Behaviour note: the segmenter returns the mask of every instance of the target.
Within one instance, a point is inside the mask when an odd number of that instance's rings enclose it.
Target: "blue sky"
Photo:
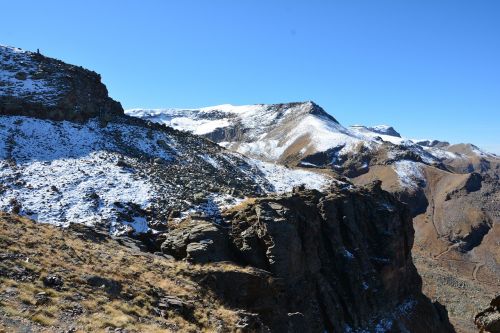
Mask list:
[[[100,1],[5,1],[1,1],[2,17],[0,43],[32,50],[39,48],[44,54],[100,72],[112,97],[122,102],[124,108],[143,107],[196,107],[228,103],[235,104],[271,103],[308,100],[317,102],[344,124],[391,124],[407,137],[444,139],[454,142],[471,142],[500,154],[500,1],[438,0],[389,0],[299,1],[257,0],[221,1],[217,0],[141,1],[114,0]]]

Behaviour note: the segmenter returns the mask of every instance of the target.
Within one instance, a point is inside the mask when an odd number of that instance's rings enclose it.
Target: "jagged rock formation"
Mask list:
[[[23,115],[56,120],[84,121],[92,117],[108,117],[123,114],[121,104],[108,97],[108,92],[104,84],[102,84],[100,75],[78,66],[68,65],[61,61],[35,53],[0,45],[0,115]]]
[[[483,311],[477,314],[475,318],[475,322],[477,326],[480,330],[480,332],[489,333],[500,333],[500,295],[494,298],[491,302],[489,307]]]
[[[417,332],[452,332],[445,319],[441,320],[438,311],[421,293],[421,281],[411,260],[411,249],[413,241],[413,231],[409,211],[375,183],[369,188],[352,190],[336,188],[326,193],[296,189],[294,193],[258,199],[223,214],[229,229],[215,227],[206,222],[190,222],[167,234],[162,249],[164,253],[195,262],[231,261],[263,270],[262,274],[232,275],[217,274],[212,278],[203,277],[202,283],[214,291],[230,305],[243,307],[247,311],[258,314],[262,322],[273,332],[356,332],[364,330],[372,331]]]

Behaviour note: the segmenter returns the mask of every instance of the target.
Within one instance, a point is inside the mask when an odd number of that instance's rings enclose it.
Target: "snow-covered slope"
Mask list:
[[[331,181],[330,177],[308,170],[288,169],[280,165],[266,164],[227,150],[204,138],[151,122],[123,115],[121,105],[110,98],[97,73],[31,52],[0,45],[0,210],[12,211],[45,222],[62,225],[74,222],[106,225],[113,233],[165,228],[168,221],[192,213],[217,217],[222,207],[233,204],[247,196],[257,196],[270,192],[290,191],[293,186],[304,184],[310,188],[321,189]],[[236,113],[245,115],[245,123],[258,125],[262,119],[257,107],[241,108],[234,112],[221,107],[219,111],[203,110],[211,119],[193,120],[187,117],[175,119],[183,126],[198,134],[207,133],[224,123],[224,119]]]
[[[96,73],[77,66],[70,65],[58,60],[46,57],[41,54],[22,50],[17,48],[0,45],[0,114],[15,115],[24,115],[57,120],[71,120],[82,121],[92,117],[119,115],[124,113],[120,104],[109,97],[106,87],[101,82],[100,76]]]
[[[113,232],[121,232],[129,230],[146,231],[152,226],[158,228],[170,218],[182,216],[183,212],[195,212],[215,215],[221,207],[235,203],[242,197],[277,191],[289,191],[294,186],[305,183],[307,187],[320,189],[330,181],[328,177],[309,171],[287,170],[282,166],[263,164],[227,151],[203,139],[157,126],[149,127],[140,121],[125,119],[102,126],[97,119],[83,124],[42,120],[28,117],[0,116],[0,210],[14,211],[43,222],[64,225],[73,222],[89,224],[105,224]]]
[[[269,105],[251,105],[243,106],[223,105],[198,109],[168,109],[148,110],[136,109],[125,111],[129,115],[168,125],[181,130],[186,130],[198,135],[204,135],[217,142],[221,145],[249,156],[266,161],[281,162],[293,159],[299,159],[304,156],[340,146],[341,153],[353,150],[355,146],[362,142],[367,142],[365,137],[344,127],[313,102]]]
[[[495,157],[480,150],[472,145],[451,145],[447,142],[414,140],[400,135],[393,127],[387,125],[369,126],[356,125],[346,128],[321,108],[312,102],[269,105],[262,104],[241,106],[223,105],[198,109],[160,109],[152,110],[136,109],[125,111],[129,115],[148,120],[207,137],[222,146],[258,160],[286,165],[296,165],[309,168],[331,168],[335,171],[349,177],[356,177],[367,172],[373,165],[393,165],[402,185],[408,184],[404,176],[408,173],[399,170],[419,170],[419,164],[429,165],[445,170],[450,169],[459,172],[481,171],[488,167],[488,163],[482,160]]]
[[[0,87],[0,96],[13,96],[21,98],[28,99],[50,105],[55,105],[60,95],[60,89],[66,89],[58,84],[64,73],[61,72],[56,75],[49,78],[45,78],[40,75],[40,70],[37,63],[33,58],[35,54],[18,48],[0,45],[0,80],[3,84]]]
[[[361,172],[369,166],[374,156],[391,160],[397,160],[410,153],[415,158],[428,164],[439,164],[444,158],[458,158],[458,156],[439,147],[425,147],[403,137],[392,127],[385,125],[369,127],[359,125],[346,128],[340,124],[320,107],[312,102],[269,105],[253,105],[241,106],[223,105],[198,109],[160,109],[152,110],[134,109],[125,111],[128,115],[163,124],[209,138],[224,147],[263,161],[292,165],[325,167],[329,165],[334,167],[337,171],[350,170],[350,175]]]

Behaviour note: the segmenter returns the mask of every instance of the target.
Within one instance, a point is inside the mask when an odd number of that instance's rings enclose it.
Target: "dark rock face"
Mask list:
[[[219,227],[207,221],[194,220],[178,228],[173,230],[166,234],[166,238],[161,246],[162,252],[175,258],[180,259],[185,258],[189,261],[200,263],[222,261],[232,259],[228,257],[227,238],[227,233]]]
[[[211,275],[200,277],[200,283],[213,291],[231,306],[243,307],[245,311],[257,313],[268,329],[274,332],[345,332],[363,330],[379,330],[394,332],[452,332],[447,319],[421,294],[421,281],[413,264],[410,253],[413,242],[413,228],[408,210],[376,183],[369,188],[353,190],[337,189],[325,194],[315,191],[298,190],[294,193],[259,199],[240,210],[226,212],[225,219],[231,226],[227,239],[229,244],[223,252],[218,254],[219,260],[233,260],[240,264],[252,267],[248,272],[215,272]],[[221,244],[221,233],[214,233],[214,244]],[[186,240],[193,237],[188,235],[180,242],[185,249]],[[211,232],[206,231],[203,237],[209,239]],[[171,247],[172,241],[166,241],[164,247]]]
[[[500,295],[497,295],[491,302],[489,307],[485,310],[476,315],[475,322],[480,331],[481,332],[500,333]]]
[[[58,60],[46,57],[37,53],[28,52],[13,48],[0,46],[0,62],[1,66],[0,85],[0,115],[22,115],[55,120],[84,121],[92,117],[100,117],[107,118],[124,113],[120,103],[115,101],[108,96],[108,92],[99,74],[81,67],[70,65]]]

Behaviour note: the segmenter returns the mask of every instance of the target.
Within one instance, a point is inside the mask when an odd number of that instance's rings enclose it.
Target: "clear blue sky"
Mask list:
[[[100,72],[112,96],[126,107],[195,107],[227,103],[236,104],[270,103],[307,100],[314,100],[345,125],[357,123],[372,125],[383,123],[391,124],[408,137],[446,139],[453,142],[472,142],[500,154],[500,1],[442,0],[387,0],[301,1],[255,0],[221,1],[217,0],[139,1],[113,0],[51,1],[0,0],[1,16],[0,43],[32,50],[39,48],[44,54]]]

